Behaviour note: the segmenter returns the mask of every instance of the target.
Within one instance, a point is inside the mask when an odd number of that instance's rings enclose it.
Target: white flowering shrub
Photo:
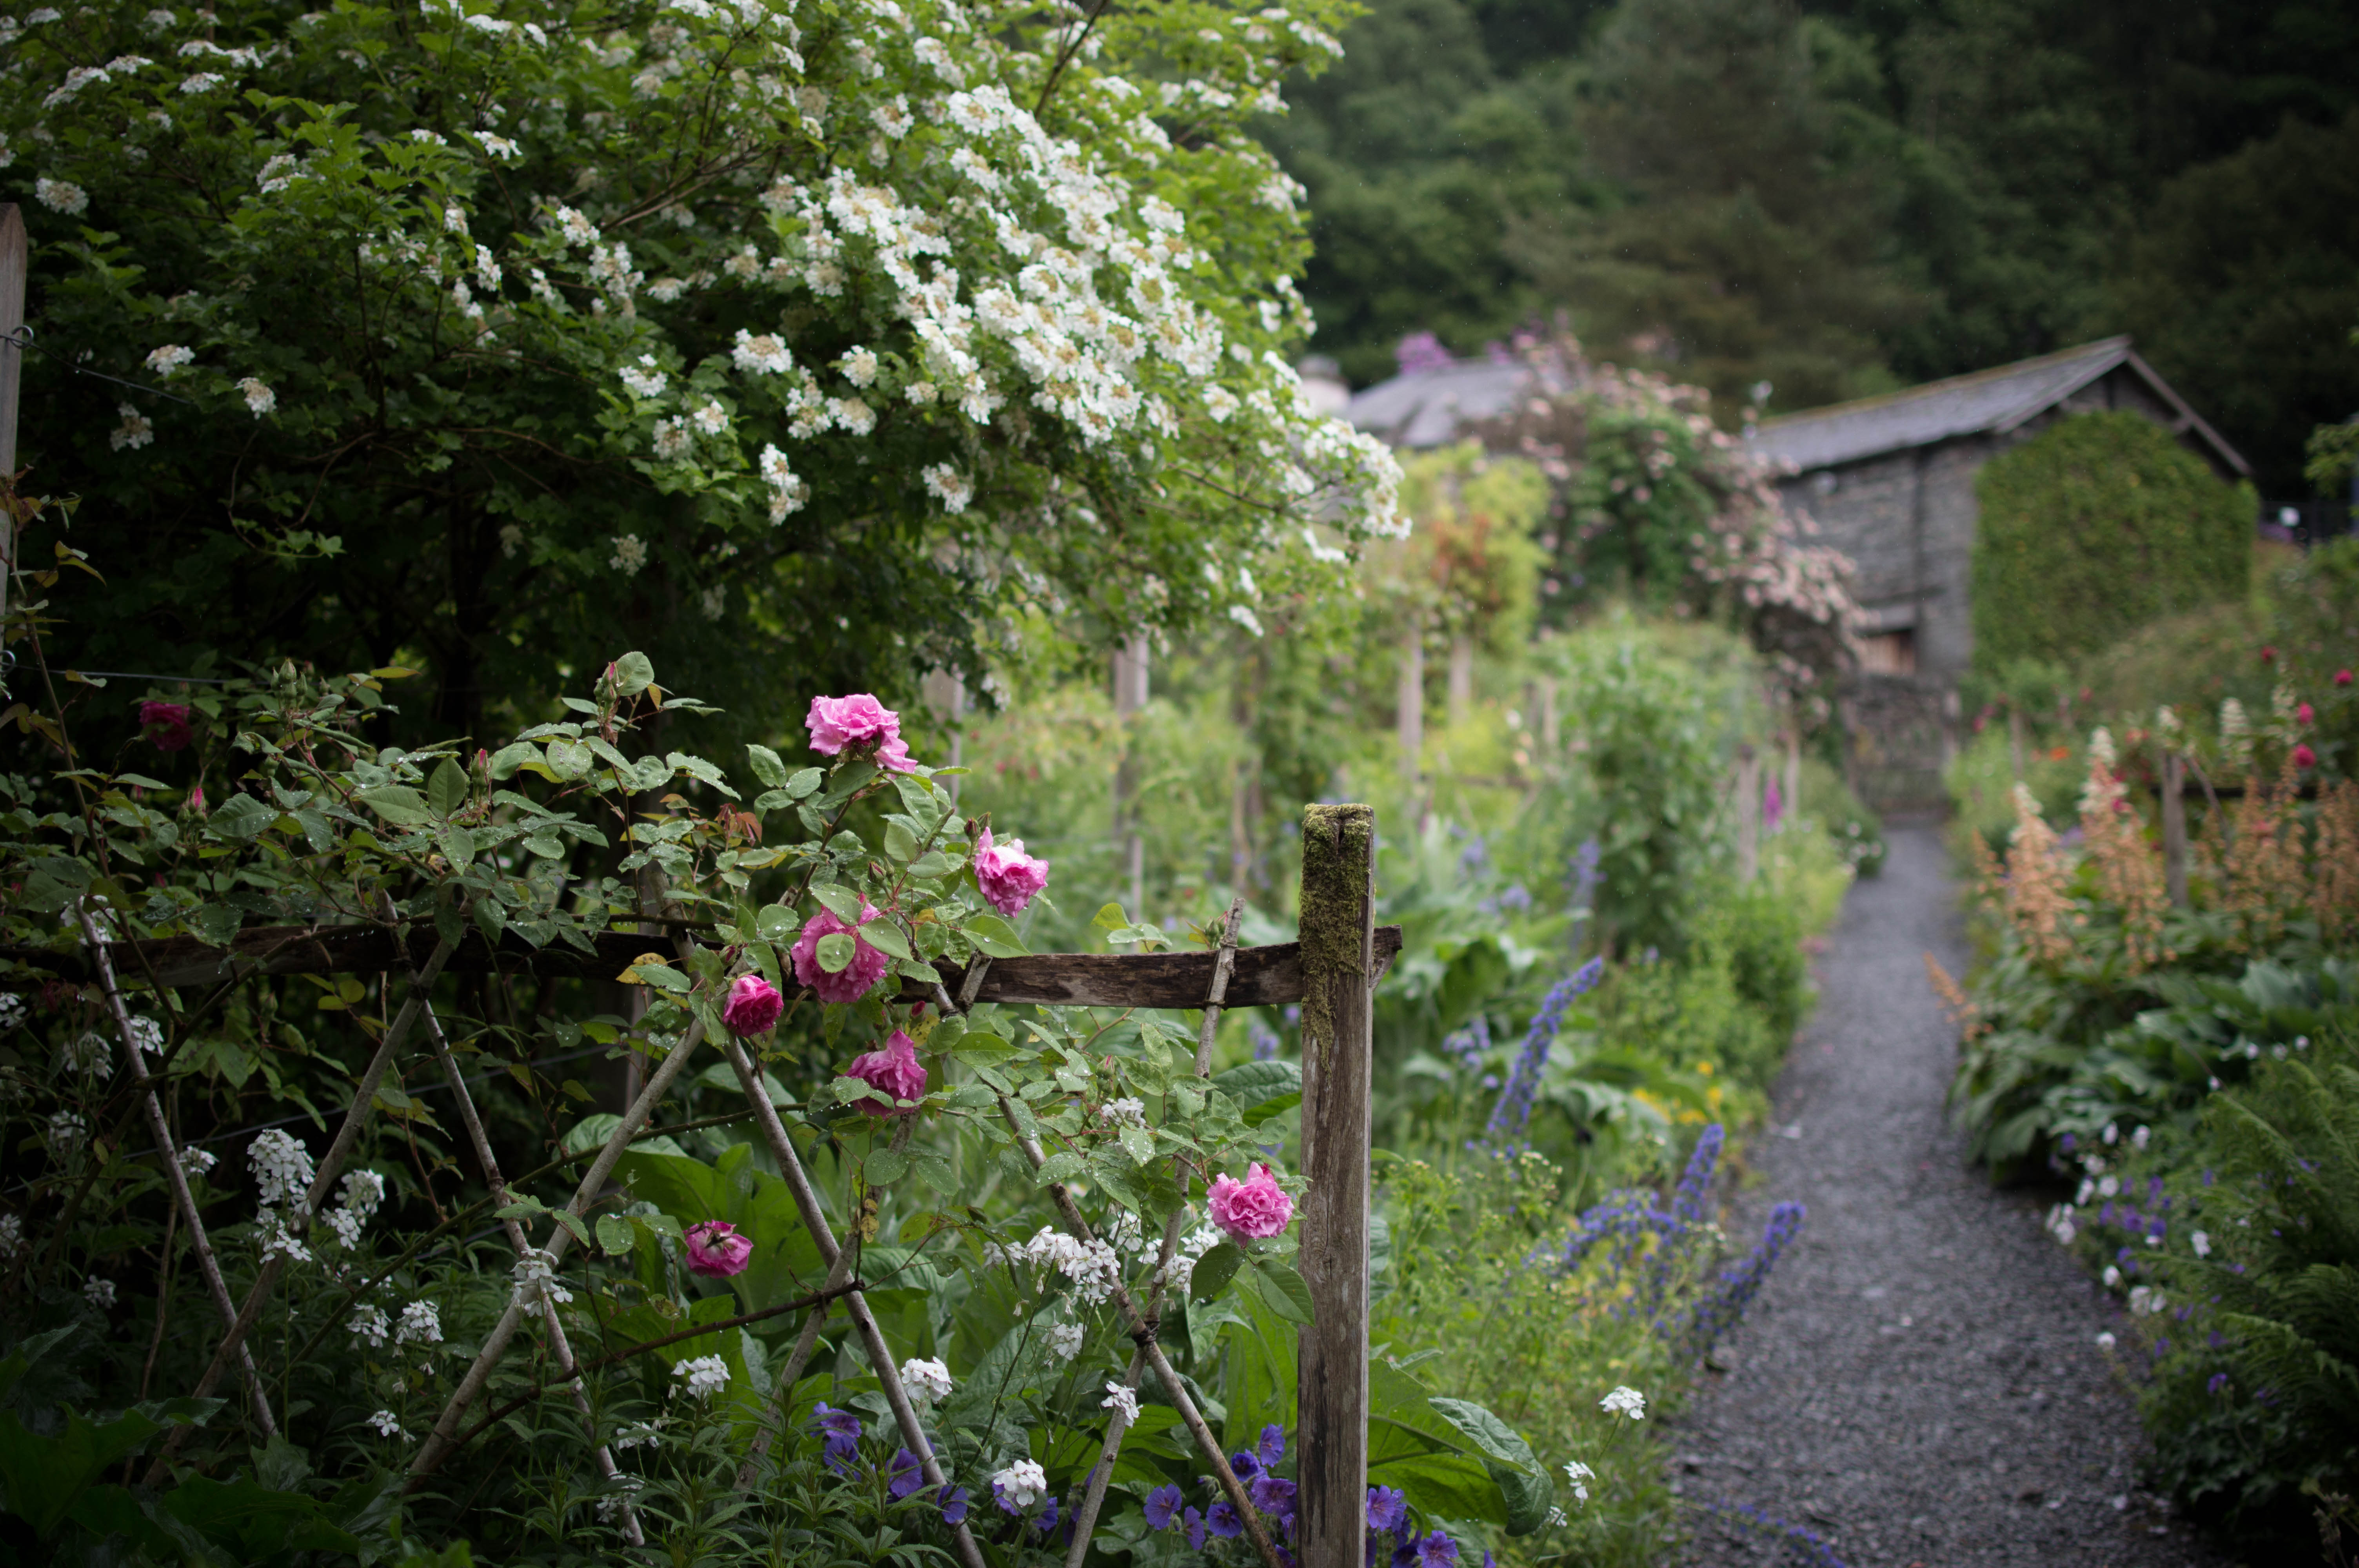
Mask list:
[[[205,13],[85,7],[0,22],[0,190],[32,196],[35,315],[43,343],[137,390],[28,362],[22,450],[54,488],[103,486],[118,516],[174,515],[275,559],[258,589],[299,603],[310,641],[432,646],[443,718],[471,721],[487,695],[546,686],[556,665],[590,658],[620,626],[717,699],[762,711],[779,665],[889,680],[955,654],[993,616],[1047,605],[1124,629],[1229,614],[1341,581],[1310,523],[1345,544],[1399,529],[1392,460],[1374,442],[1309,413],[1287,360],[1312,326],[1292,280],[1308,250],[1295,188],[1243,127],[1282,106],[1277,82],[1333,59],[1345,0],[1259,8],[1204,2],[1077,18],[1052,8],[939,0],[792,0],[506,5],[431,0],[423,15],[354,7],[308,12],[231,0]],[[255,571],[243,549],[191,552],[145,564],[197,595]],[[322,585],[369,582],[365,606]]]

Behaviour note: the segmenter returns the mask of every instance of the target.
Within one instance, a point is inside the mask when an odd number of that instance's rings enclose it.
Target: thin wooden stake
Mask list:
[[[78,900],[74,910],[89,949],[93,954],[103,995],[115,1023],[136,1092],[142,1098],[150,1130],[174,1197],[176,1215],[186,1220],[204,1281],[226,1332],[236,1325],[238,1313],[229,1294],[152,1080],[148,1077],[127,1009],[122,999],[111,962],[95,924],[85,906]],[[243,1372],[258,1427],[266,1439],[277,1433],[266,1390],[247,1346],[239,1346]]]
[[[422,1005],[421,1019],[453,1095],[459,1113],[495,1202],[503,1208],[516,1200],[502,1173],[482,1121],[454,1055],[429,1002]],[[587,1429],[603,1476],[611,1485],[622,1476],[608,1444],[598,1438],[595,1414],[585,1390],[577,1361],[555,1303],[544,1296],[541,1302],[544,1325],[558,1362],[558,1372]],[[636,1514],[626,1496],[622,1506],[622,1531],[633,1547],[647,1544]],[[531,1246],[519,1221],[508,1217],[502,1222],[514,1250],[520,1260]]]
[[[16,203],[0,204],[0,492],[13,498],[20,373],[23,352],[20,341],[28,263],[27,243],[21,213]],[[0,507],[0,615],[7,607],[10,578],[16,568],[16,526],[13,513]]]
[[[2185,801],[2185,761],[2176,751],[2164,753],[2161,786],[2161,823],[2164,863],[2169,899],[2175,907],[2185,908],[2189,903],[2188,871],[2188,842]]]
[[[1115,1461],[1129,1423],[1118,1408],[1112,1414],[1098,1465],[1088,1473],[1082,1500],[1074,1514],[1074,1526],[1066,1568],[1082,1568]],[[1222,930],[1213,978],[1201,1022],[1195,1059],[1196,1076],[1209,1077],[1212,1051],[1234,958],[1243,903],[1242,893],[1234,897]],[[1149,1288],[1147,1319],[1158,1325],[1167,1273],[1177,1246],[1183,1207],[1169,1218]],[[1124,1388],[1136,1391],[1147,1361],[1144,1348],[1134,1352],[1125,1376]]]
[[[1308,1187],[1302,1207],[1299,1265],[1313,1302],[1312,1324],[1299,1333],[1298,1547],[1305,1568],[1364,1568],[1367,1460],[1370,1148],[1371,1144],[1372,990],[1376,973],[1373,932],[1374,814],[1367,805],[1313,805],[1304,809],[1299,920],[1306,991],[1302,1015],[1302,1143]]]

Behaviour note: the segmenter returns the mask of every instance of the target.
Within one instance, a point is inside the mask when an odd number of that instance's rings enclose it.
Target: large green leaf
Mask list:
[[[1413,1507],[1430,1519],[1475,1519],[1504,1525],[1508,1522],[1507,1504],[1475,1444],[1435,1406],[1428,1390],[1408,1374],[1380,1360],[1370,1362],[1369,1482],[1404,1490]]]
[[[80,1495],[110,1465],[162,1429],[162,1424],[134,1410],[104,1424],[94,1424],[72,1411],[65,1411],[65,1429],[53,1438],[37,1435],[25,1429],[13,1411],[0,1410],[0,1478],[5,1481],[8,1507],[46,1540],[71,1511]]]
[[[1240,1290],[1229,1296],[1240,1320],[1224,1325],[1219,1332],[1225,1357],[1223,1442],[1232,1452],[1255,1444],[1265,1426],[1274,1423],[1291,1431],[1297,1422],[1297,1327],[1270,1308],[1258,1292]]]
[[[1500,1491],[1509,1535],[1527,1535],[1543,1525],[1554,1498],[1551,1481],[1524,1437],[1485,1407],[1464,1400],[1436,1397],[1428,1402],[1481,1451],[1487,1472]]]
[[[273,1490],[248,1477],[223,1483],[199,1476],[190,1478],[163,1498],[162,1507],[170,1515],[214,1542],[238,1552],[240,1561],[254,1563],[284,1551],[359,1553],[363,1543],[328,1520],[319,1501],[300,1494]]]

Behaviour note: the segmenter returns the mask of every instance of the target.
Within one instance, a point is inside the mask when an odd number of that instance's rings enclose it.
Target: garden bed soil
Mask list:
[[[1814,1532],[1848,1568],[2169,1568],[2228,1562],[2136,1481],[2142,1442],[2129,1390],[2096,1336],[2123,1328],[2118,1310],[2042,1227],[2038,1195],[1992,1190],[1947,1121],[1942,1100],[1955,1064],[1955,1034],[1935,1002],[1922,962],[1929,949],[1954,975],[1965,968],[1955,883],[1933,827],[1897,828],[1882,876],[1855,885],[1819,968],[1820,1000],[1776,1087],[1770,1122],[1749,1153],[1758,1177],[1723,1217],[1737,1248],[1757,1236],[1773,1201],[1806,1203],[1807,1224],[1676,1422],[1672,1484],[1690,1504],[1744,1505]],[[1691,1537],[1676,1560],[1701,1566],[1815,1561],[1763,1530],[1690,1511]]]

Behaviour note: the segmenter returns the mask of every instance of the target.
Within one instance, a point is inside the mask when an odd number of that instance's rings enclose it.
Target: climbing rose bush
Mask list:
[[[25,454],[57,488],[99,485],[128,514],[167,510],[234,548],[172,547],[194,600],[255,546],[314,644],[429,645],[459,719],[486,667],[546,689],[570,649],[604,643],[615,621],[683,640],[766,637],[780,661],[808,661],[853,626],[859,659],[915,673],[996,612],[1082,606],[1113,625],[1178,624],[1341,582],[1333,545],[1399,531],[1394,463],[1378,443],[1310,412],[1287,356],[1313,325],[1292,280],[1308,254],[1298,189],[1245,127],[1282,106],[1279,81],[1332,59],[1346,0],[1262,8],[1203,3],[1078,15],[988,0],[690,0],[290,9],[231,0],[209,11],[84,6],[0,20],[0,194],[27,208],[44,341],[135,388],[28,367]],[[771,663],[738,646],[701,687],[734,712],[777,699]],[[368,628],[335,595],[305,594],[302,559],[353,557],[329,576],[373,583]],[[842,708],[821,733],[872,738],[889,712]]]

